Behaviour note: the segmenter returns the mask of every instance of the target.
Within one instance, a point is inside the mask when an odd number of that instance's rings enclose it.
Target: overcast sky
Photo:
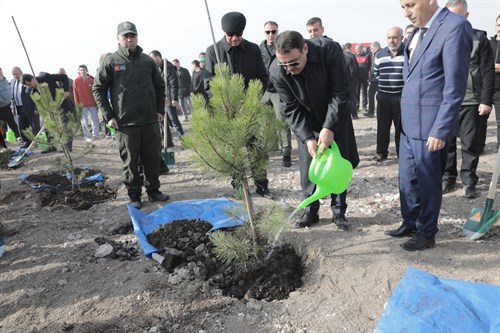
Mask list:
[[[12,66],[19,65],[26,74],[31,72],[29,65],[11,17],[14,16],[29,55],[36,75],[41,71],[56,73],[59,67],[64,67],[70,77],[75,78],[79,64],[86,64],[91,74],[95,73],[100,55],[105,52],[114,52],[117,48],[116,29],[119,22],[130,21],[136,24],[139,36],[139,44],[146,53],[156,48],[168,59],[178,58],[182,66],[191,70],[190,62],[213,41],[204,0],[164,0],[160,1],[138,0],[0,0],[0,30],[2,34],[2,45],[0,55],[0,66],[9,79]],[[384,46],[387,29],[393,26],[403,27],[410,23],[403,15],[399,0],[312,0],[207,0],[216,40],[222,39],[221,16],[230,11],[240,11],[248,18],[243,38],[258,44],[263,40],[263,24],[269,20],[277,21],[280,31],[297,30],[306,37],[305,22],[314,15],[322,18],[326,35],[341,43],[371,42],[377,40]],[[495,35],[494,27],[496,18],[500,12],[500,0],[469,0],[470,21],[475,28],[486,30],[489,36]],[[447,2],[439,0],[442,7]]]

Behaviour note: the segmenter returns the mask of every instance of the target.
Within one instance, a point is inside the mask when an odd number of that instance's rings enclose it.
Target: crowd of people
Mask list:
[[[243,75],[246,88],[250,80],[261,80],[263,89],[262,103],[273,107],[278,118],[287,124],[279,133],[283,168],[292,166],[292,132],[297,140],[300,182],[304,199],[316,190],[308,177],[309,167],[320,146],[322,153],[335,141],[342,155],[356,168],[359,162],[356,140],[356,121],[362,112],[364,117],[377,117],[377,137],[373,160],[378,164],[389,157],[391,127],[394,126],[394,146],[399,165],[399,181],[402,222],[400,228],[384,232],[391,237],[412,237],[401,245],[403,249],[411,251],[434,247],[442,195],[457,185],[457,136],[461,143],[460,177],[465,198],[474,198],[480,195],[476,187],[478,162],[485,145],[487,120],[494,104],[497,118],[497,143],[500,142],[500,15],[496,20],[496,34],[489,41],[484,31],[473,29],[467,20],[468,10],[466,0],[449,0],[443,8],[435,2],[400,0],[404,14],[412,23],[406,27],[388,27],[385,48],[378,42],[340,44],[324,34],[325,29],[319,16],[306,21],[307,40],[297,31],[279,32],[278,22],[268,21],[263,24],[263,40],[259,45],[243,38],[247,20],[241,12],[229,12],[222,17],[223,38],[211,45],[191,63],[191,72],[176,59],[169,63],[156,49],[146,55],[138,44],[138,30],[132,22],[121,22],[117,28],[118,51],[103,55],[95,77],[90,76],[85,65],[78,66],[78,77],[71,84],[63,69],[55,75],[44,73],[36,77],[23,73],[19,67],[13,67],[11,85],[7,89],[0,69],[0,116],[12,129],[24,149],[32,142],[22,134],[25,129],[40,131],[40,118],[29,96],[37,91],[37,83],[47,82],[52,90],[58,86],[64,89],[66,100],[64,110],[70,113],[76,102],[84,107],[81,121],[85,141],[98,139],[101,131],[98,112],[106,126],[116,129],[116,139],[123,164],[123,179],[132,205],[140,210],[143,185],[150,201],[167,201],[170,197],[160,191],[161,141],[160,125],[165,117],[181,138],[185,134],[177,112],[187,121],[193,110],[191,95],[196,94],[210,101],[210,80],[219,61],[228,65],[231,73]],[[331,196],[332,221],[341,229],[347,230],[347,192]],[[318,223],[320,201],[308,205],[296,223],[299,229]],[[272,199],[269,181],[264,174],[255,181],[256,193]],[[166,130],[169,147],[174,146],[170,132]],[[144,183],[139,172],[140,165],[144,171]],[[55,149],[49,145],[47,153]],[[8,233],[3,225],[1,233]]]

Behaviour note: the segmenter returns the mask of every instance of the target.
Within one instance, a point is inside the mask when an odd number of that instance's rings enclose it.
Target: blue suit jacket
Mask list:
[[[466,19],[443,8],[434,20],[414,54],[411,66],[409,64],[409,48],[413,34],[405,47],[405,57],[403,75],[405,81],[401,101],[401,121],[402,129],[409,138],[427,140],[430,136],[447,142],[454,134],[455,124],[466,89],[472,42],[472,27]]]

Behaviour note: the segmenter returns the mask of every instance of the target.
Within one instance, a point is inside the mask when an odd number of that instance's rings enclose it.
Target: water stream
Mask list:
[[[276,235],[271,245],[271,248],[265,259],[265,260],[269,260],[276,246],[278,240],[286,224],[290,223],[295,214],[301,210],[302,209],[297,207],[289,216],[287,222],[282,225],[282,226]]]

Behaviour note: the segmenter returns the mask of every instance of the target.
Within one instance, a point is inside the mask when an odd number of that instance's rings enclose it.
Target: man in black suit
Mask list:
[[[314,41],[305,41],[300,33],[295,31],[286,31],[278,35],[275,44],[275,51],[278,62],[270,67],[270,76],[284,106],[283,115],[297,138],[302,194],[305,199],[315,191],[315,184],[311,183],[308,177],[308,171],[312,160],[316,155],[316,150],[319,144],[323,144],[323,152],[335,140],[342,156],[350,161],[353,167],[358,166],[359,160],[348,103],[350,99],[349,76],[340,45],[332,40],[317,36]],[[347,191],[337,195],[332,195],[331,207],[333,214],[333,222],[341,229],[347,230],[348,224],[345,214],[347,207],[346,199]],[[303,215],[295,225],[300,228],[308,226],[319,221],[318,211],[321,204],[317,201],[307,207]]]
[[[32,93],[38,92],[38,84],[43,83],[47,83],[53,99],[55,98],[56,94],[56,90],[61,82],[63,87],[64,93],[64,99],[61,105],[61,108],[64,112],[62,116],[63,118],[63,123],[68,121],[66,114],[70,112],[74,112],[74,105],[69,98],[70,95],[69,90],[69,82],[68,78],[66,74],[51,74],[43,72],[38,76],[34,77],[30,74],[23,74],[21,78],[22,84],[31,89]],[[54,146],[50,145],[47,149],[40,153],[47,153],[58,150]],[[67,148],[72,152],[72,139],[66,143]],[[50,144],[50,134],[51,133],[47,132],[47,137]]]

